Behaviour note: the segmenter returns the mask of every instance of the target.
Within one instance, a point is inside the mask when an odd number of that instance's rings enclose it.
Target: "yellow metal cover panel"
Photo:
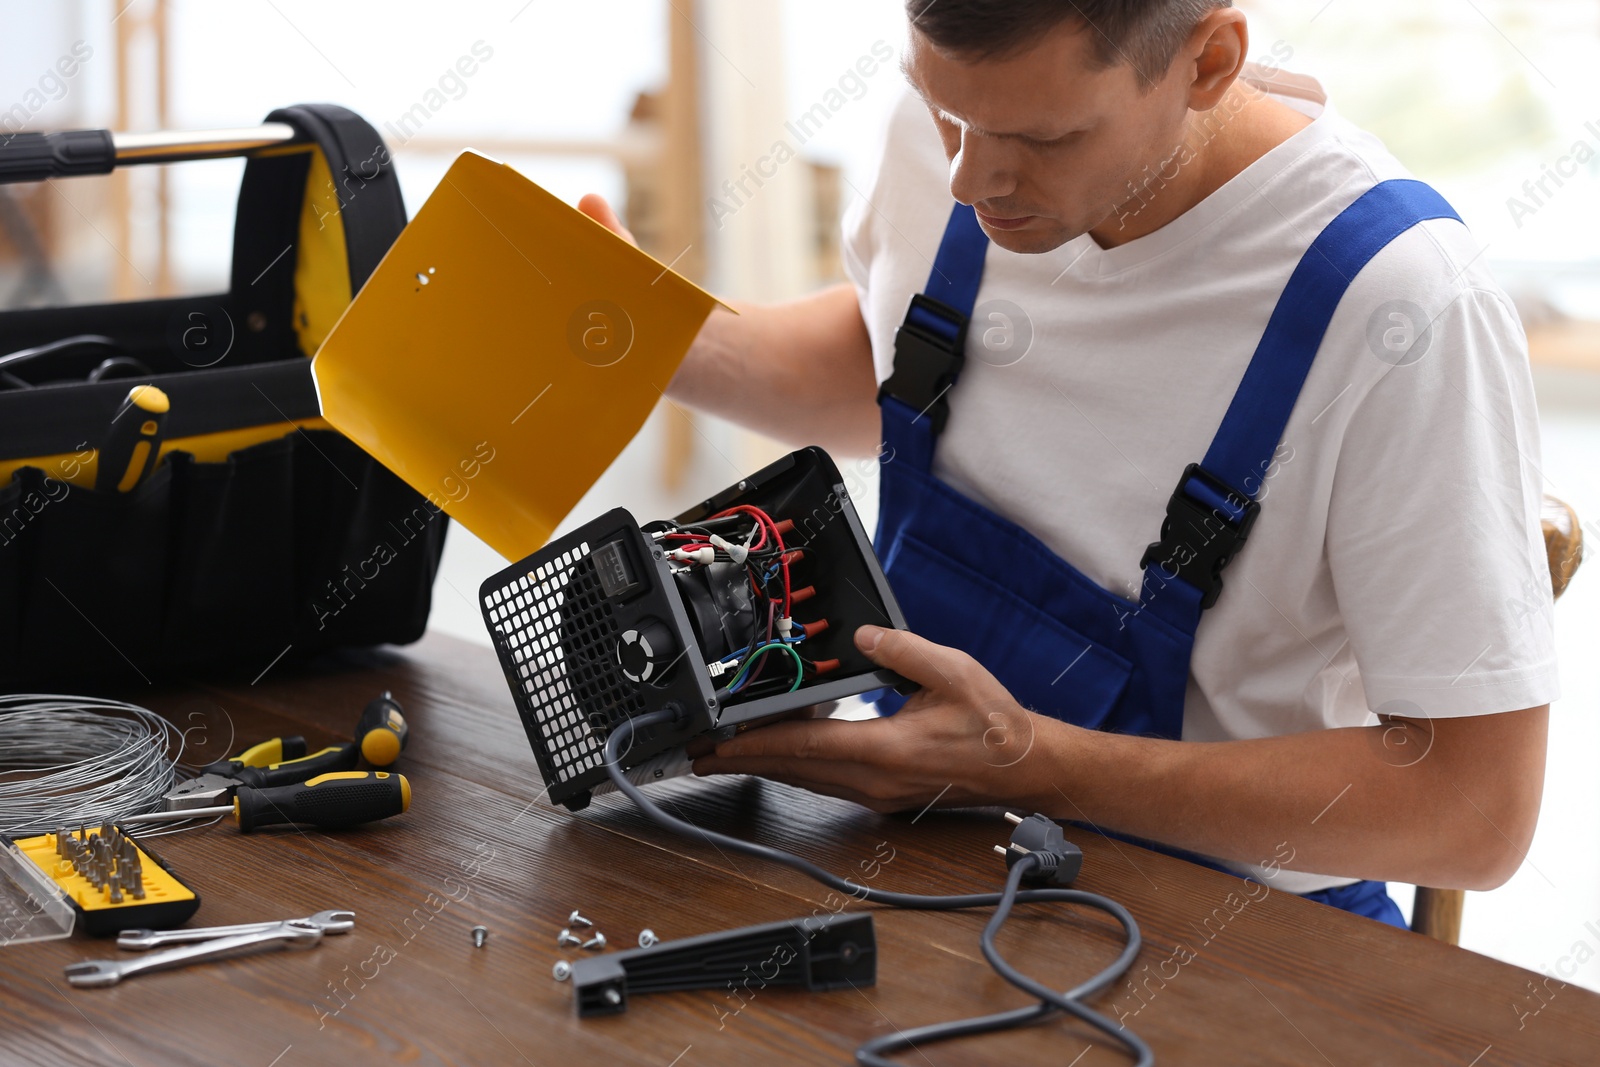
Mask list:
[[[340,319],[312,362],[324,418],[509,560],[518,559],[545,544],[553,530],[642,426],[717,300],[502,163],[469,151],[459,156]]]

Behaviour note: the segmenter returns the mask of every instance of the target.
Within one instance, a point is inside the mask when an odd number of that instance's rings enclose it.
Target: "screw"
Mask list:
[[[600,951],[604,949],[606,945],[606,939],[603,933],[596,932],[594,936],[588,940],[582,943],[582,948],[592,951]]]
[[[472,928],[471,933],[473,944],[477,947],[481,948],[485,945],[488,935],[487,927],[481,925],[477,925]]]
[[[570,977],[572,968],[570,962],[563,960],[559,960],[554,965],[552,969],[552,975],[555,980],[565,982]]]
[[[583,940],[572,933],[571,929],[563,929],[558,936],[558,946],[566,947],[582,945]]]
[[[621,1004],[621,994],[614,988],[608,988],[603,992],[603,997],[606,1002],[614,1007]]]
[[[568,923],[569,927],[589,928],[594,926],[592,921],[582,916],[575,908],[570,914],[568,918]]]
[[[648,948],[653,946],[659,942],[659,939],[652,929],[646,928],[640,932],[638,939],[638,943],[641,948]]]

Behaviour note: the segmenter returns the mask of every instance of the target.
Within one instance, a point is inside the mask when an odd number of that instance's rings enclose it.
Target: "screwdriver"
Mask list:
[[[249,832],[259,827],[283,823],[309,825],[327,829],[348,828],[408,811],[412,791],[404,775],[387,772],[342,771],[324,774],[302,783],[263,789],[240,786],[231,805],[153,813],[118,819],[119,823],[164,822],[224,814],[235,814],[242,832]]]
[[[234,809],[242,832],[249,832],[258,827],[282,823],[308,824],[324,828],[345,828],[383,819],[407,811],[410,800],[410,785],[404,775],[387,772],[344,771],[321,775],[300,784],[264,789],[241,787],[235,798]]]
[[[162,390],[152,385],[143,384],[132,387],[98,450],[95,487],[96,491],[126,493],[134,489],[159,461],[163,424],[170,409],[170,400]]]
[[[408,737],[408,727],[401,707],[388,690],[366,705],[356,727],[355,740],[360,747],[361,754],[369,764],[378,767],[386,767],[394,763],[404,748]]]

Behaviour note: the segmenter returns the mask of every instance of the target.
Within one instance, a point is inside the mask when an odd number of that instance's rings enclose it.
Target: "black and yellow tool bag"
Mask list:
[[[221,294],[0,313],[0,690],[72,683],[138,684],[182,671],[254,676],[271,665],[340,646],[411,642],[423,634],[447,525],[446,515],[321,420],[308,359],[406,224],[405,208],[387,150],[376,131],[352,111],[327,104],[275,110],[266,121],[293,127],[293,137],[248,150],[237,207],[229,290]],[[104,172],[113,168],[112,135],[90,131],[87,152],[104,156],[103,164],[54,173]],[[0,149],[0,183],[20,170],[7,164],[30,145],[15,139]],[[55,145],[58,162],[74,149]]]

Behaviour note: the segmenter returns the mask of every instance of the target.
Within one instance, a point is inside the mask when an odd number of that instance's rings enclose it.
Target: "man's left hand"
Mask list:
[[[754,729],[717,745],[714,753],[693,761],[695,774],[751,774],[854,801],[880,812],[918,810],[936,803],[945,806],[1017,803],[1051,789],[1047,737],[1073,728],[1023,709],[985,668],[963,651],[935,644],[906,631],[864,626],[855,632],[856,645],[871,661],[922,685],[896,716],[861,721],[830,719],[794,720]]]

